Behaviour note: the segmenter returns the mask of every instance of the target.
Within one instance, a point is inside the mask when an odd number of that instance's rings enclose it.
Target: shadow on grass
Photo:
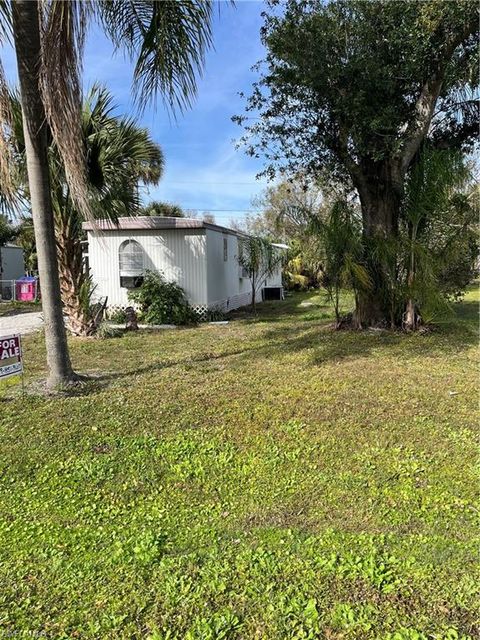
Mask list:
[[[240,320],[248,324],[257,324],[283,321],[284,322],[292,318],[320,309],[329,311],[330,315],[333,313],[331,305],[326,301],[325,294],[316,291],[312,292],[298,292],[289,296],[284,300],[280,302],[276,301],[269,301],[258,304],[254,314],[250,307],[243,308],[233,311],[228,314],[228,319],[235,322]]]
[[[158,360],[131,369],[101,373],[93,372],[87,383],[64,395],[90,395],[100,391],[119,381],[155,373],[175,367],[200,368],[206,363],[241,356],[244,363],[276,359],[279,367],[288,366],[282,359],[307,350],[309,362],[315,367],[334,362],[375,358],[381,354],[405,360],[421,357],[432,358],[452,357],[478,343],[478,304],[469,300],[455,304],[455,316],[438,325],[428,332],[409,334],[386,331],[334,331],[331,317],[325,321],[322,311],[327,308],[317,294],[308,293],[295,296],[283,303],[268,303],[260,308],[257,317],[237,315],[236,322],[252,327],[252,342],[246,342],[244,346],[219,351],[197,352],[175,359]],[[301,305],[312,298],[316,299],[311,306]]]
[[[316,364],[347,359],[369,358],[379,349],[392,355],[404,358],[415,357],[445,357],[469,348],[478,343],[477,323],[478,319],[478,305],[473,302],[458,303],[458,315],[434,326],[424,332],[412,333],[370,330],[362,331],[334,331],[330,325],[317,323],[313,328],[310,321],[308,330],[303,326],[273,328],[265,333],[265,337],[275,343],[269,347],[284,353],[290,351],[295,352],[305,349],[313,350],[312,362]]]
[[[311,364],[317,367],[327,363],[376,357],[381,350],[384,354],[406,360],[415,357],[449,357],[476,344],[478,340],[477,332],[474,324],[476,304],[472,302],[462,302],[461,307],[461,322],[454,318],[433,329],[427,333],[406,334],[401,332],[377,331],[334,331],[330,322],[319,321],[314,324],[310,322],[288,323],[268,329],[260,334],[260,343],[248,344],[243,348],[226,349],[217,353],[207,352],[170,360],[161,360],[129,370],[109,372],[93,377],[91,383],[77,393],[90,394],[107,387],[115,381],[157,372],[177,366],[191,367],[200,366],[207,362],[227,359],[236,356],[244,356],[247,360],[252,362],[262,359],[280,358],[306,350],[311,351]]]

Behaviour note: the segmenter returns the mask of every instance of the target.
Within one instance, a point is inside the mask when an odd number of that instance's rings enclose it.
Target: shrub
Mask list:
[[[205,314],[205,321],[209,322],[224,321],[226,316],[223,310],[219,307],[212,307],[208,308]]]
[[[304,291],[308,290],[309,280],[307,276],[299,274],[294,273],[287,271],[284,275],[284,285],[287,290],[300,291]]]
[[[167,281],[160,272],[152,271],[147,271],[142,284],[139,288],[128,292],[129,299],[138,305],[143,320],[149,324],[169,324],[182,325],[197,322],[197,316],[188,303],[183,290],[177,283]]]
[[[123,336],[123,330],[118,328],[111,327],[107,322],[103,321],[96,327],[95,337],[99,339],[119,338]]]
[[[126,316],[125,311],[124,309],[115,309],[110,312],[108,312],[108,320],[114,324],[125,324],[126,320]]]

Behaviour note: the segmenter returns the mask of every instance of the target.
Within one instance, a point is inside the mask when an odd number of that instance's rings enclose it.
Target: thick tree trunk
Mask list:
[[[13,28],[21,95],[25,144],[28,176],[42,296],[42,306],[44,315],[47,356],[49,372],[47,383],[49,388],[67,385],[76,379],[70,360],[63,317],[58,272],[54,222],[49,181],[47,150],[47,134],[45,112],[40,95],[38,77],[41,52],[40,43],[39,7],[37,1],[27,0],[15,0],[12,4]]]
[[[359,291],[354,320],[357,327],[362,328],[370,326],[388,325],[393,327],[396,321],[392,287],[395,277],[392,255],[386,255],[392,248],[392,242],[397,236],[403,184],[399,169],[394,163],[385,161],[381,163],[372,163],[365,168],[360,180],[355,180],[360,199],[362,212],[365,253],[364,259],[371,278],[372,288],[367,291]]]

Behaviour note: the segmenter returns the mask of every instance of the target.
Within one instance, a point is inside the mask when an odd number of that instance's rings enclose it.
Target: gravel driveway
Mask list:
[[[43,324],[43,316],[42,312],[32,312],[30,313],[24,313],[0,317],[0,336],[8,335],[13,333],[17,333],[24,335],[35,332],[42,328]]]

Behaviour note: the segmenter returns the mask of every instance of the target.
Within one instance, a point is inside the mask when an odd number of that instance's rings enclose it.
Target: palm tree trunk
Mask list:
[[[96,329],[94,319],[86,306],[81,292],[89,283],[88,275],[83,272],[82,249],[79,239],[72,233],[67,220],[65,224],[57,217],[56,222],[57,227],[56,232],[61,296],[68,322],[68,329],[74,335],[83,337],[93,335]]]
[[[407,301],[404,324],[404,328],[407,330],[414,331],[417,327],[417,316],[415,302],[412,296],[415,279],[415,256],[414,249],[415,235],[416,231],[414,225],[411,232],[410,262],[407,279],[407,283],[410,295]]]
[[[37,1],[25,0],[14,0],[12,4],[13,29],[21,96],[28,177],[36,243],[42,296],[42,306],[44,315],[48,370],[47,387],[53,388],[69,384],[76,379],[70,360],[63,317],[59,281],[55,237],[55,231],[48,171],[46,117],[40,94],[38,77],[41,52],[40,41],[39,6]]]

